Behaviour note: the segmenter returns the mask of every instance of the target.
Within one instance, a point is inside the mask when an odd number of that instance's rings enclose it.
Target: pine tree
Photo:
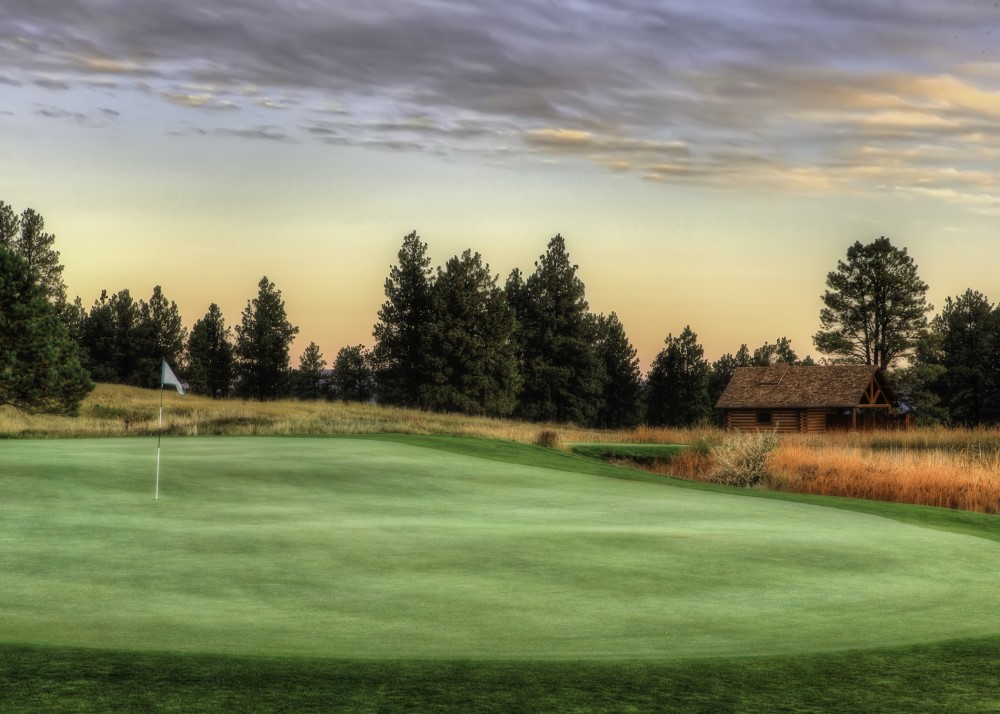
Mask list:
[[[242,323],[236,326],[236,342],[234,354],[236,359],[236,374],[238,381],[238,389],[241,394],[261,400],[273,399],[288,393],[291,369],[289,351],[291,343],[299,329],[288,321],[280,291],[264,275],[258,284],[258,296],[248,302],[242,314]]]
[[[931,329],[935,338],[936,352],[933,362],[943,368],[933,386],[934,390],[951,423],[964,426],[991,425],[1000,421],[1000,322],[1000,307],[993,306],[984,294],[970,289],[957,298],[947,298],[941,313],[932,321]]]
[[[514,317],[488,265],[483,264],[480,254],[466,251],[448,261],[443,269],[439,268],[432,289],[432,318],[426,334],[433,349],[426,352],[427,380],[422,389],[422,403],[433,409],[500,416],[508,415],[513,411],[520,380],[512,336],[515,328]]]
[[[168,301],[163,294],[161,286],[157,285],[154,289],[149,302],[139,301],[139,327],[140,351],[138,371],[138,385],[148,387],[155,387],[159,385],[161,360],[165,359],[176,368],[183,354],[187,336],[177,305],[174,301]]]
[[[641,409],[642,379],[637,352],[628,339],[623,326],[615,312],[607,316],[600,315],[595,318],[596,350],[602,369],[602,394],[596,423],[603,428],[622,428],[635,426],[639,421]]]
[[[94,379],[99,382],[119,382],[115,354],[115,335],[114,320],[109,302],[109,298],[106,290],[102,290],[100,296],[95,301],[82,324],[80,343],[84,365]]]
[[[29,266],[38,273],[40,282],[50,301],[57,305],[66,302],[66,287],[62,277],[64,266],[59,263],[60,255],[54,248],[55,236],[44,231],[44,220],[41,215],[29,207],[22,212],[19,221],[19,235],[14,241],[14,250],[25,259]]]
[[[59,263],[60,255],[54,248],[55,236],[44,231],[44,218],[31,208],[27,209],[18,216],[8,204],[0,200],[0,246],[5,246],[22,256],[37,273],[49,300],[56,306],[58,315],[74,339],[78,339],[80,331],[80,311],[74,303],[68,300],[67,289],[62,277],[64,266]]]
[[[330,379],[331,383],[330,397],[346,401],[369,402],[375,394],[375,379],[371,364],[371,355],[362,345],[344,347],[339,350],[334,363]]]
[[[524,381],[520,402],[521,414],[528,419],[589,424],[595,421],[602,390],[601,372],[594,347],[593,323],[590,319],[584,284],[576,275],[578,266],[571,264],[562,235],[557,235],[549,242],[547,250],[535,264],[535,272],[525,281],[522,314],[518,314],[522,335]]]
[[[295,396],[300,399],[318,399],[323,396],[324,388],[324,370],[327,364],[319,348],[314,342],[310,342],[300,357],[299,365],[295,375]]]
[[[906,367],[893,369],[886,375],[901,408],[914,414],[915,421],[918,425],[931,426],[949,423],[951,419],[947,405],[942,402],[943,380],[947,370],[943,365],[943,356],[941,348],[942,336],[932,329],[918,342],[910,362]]]
[[[83,306],[82,299],[78,296],[71,302],[67,301],[63,306],[56,306],[61,321],[67,329],[70,339],[79,345],[82,344],[84,327],[87,317],[87,312]]]
[[[217,304],[212,303],[204,317],[194,323],[188,340],[186,359],[187,363],[186,376],[192,392],[226,398],[231,391],[234,373],[234,359],[231,333]]]
[[[928,287],[917,275],[917,268],[905,248],[896,248],[884,236],[867,245],[856,242],[848,249],[846,262],[838,261],[837,270],[828,274],[826,282],[828,289],[822,297],[825,306],[820,313],[821,330],[814,336],[815,346],[820,352],[834,356],[836,360],[877,366],[884,371],[888,369],[897,358],[909,355],[926,332],[927,323],[926,314],[933,308],[924,300]]]
[[[649,372],[647,386],[647,420],[650,424],[680,427],[690,426],[709,416],[710,408],[707,391],[709,368],[702,346],[697,342],[697,335],[687,325],[679,336],[668,335],[665,341],[665,348],[656,356]]]
[[[774,344],[766,342],[754,351],[750,361],[750,366],[762,367],[780,364],[796,365],[801,363],[797,355],[791,345],[791,341],[786,337],[779,337]]]
[[[140,304],[134,301],[128,289],[123,289],[109,298],[108,305],[112,328],[111,351],[112,365],[115,382],[134,385],[148,385],[148,365],[143,358],[145,341],[141,323],[141,313]]]
[[[378,320],[372,332],[376,342],[373,351],[379,402],[408,406],[423,406],[420,401],[422,388],[426,383],[427,332],[432,316],[430,259],[427,255],[427,244],[421,243],[416,231],[405,236],[398,254],[399,264],[392,267],[385,283],[385,294],[387,299],[378,312]]]
[[[752,358],[746,344],[742,344],[736,354],[726,353],[711,365],[707,379],[708,404],[713,407],[718,401],[737,368],[752,366]],[[713,410],[712,417],[714,423],[721,426],[724,422],[723,415]]]
[[[16,243],[20,229],[20,223],[17,215],[11,206],[0,199],[0,247],[4,247],[17,253]]]
[[[78,348],[69,338],[50,301],[47,289],[25,259],[5,246],[0,246],[0,402],[31,413],[76,414],[83,399],[94,386],[79,360]]]

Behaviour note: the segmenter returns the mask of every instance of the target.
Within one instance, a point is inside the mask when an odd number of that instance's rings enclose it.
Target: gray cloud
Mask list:
[[[61,119],[73,117],[81,118],[84,115],[75,115],[68,111],[54,107],[40,107],[35,112],[36,115],[48,118],[52,118]]]
[[[243,138],[256,139],[262,139],[270,141],[292,141],[285,129],[279,126],[273,125],[261,125],[260,126],[233,128],[221,128],[217,130],[217,133]]]
[[[69,89],[69,84],[61,80],[42,77],[44,78],[35,79],[34,84],[40,87],[47,89],[60,91]]]
[[[273,125],[317,141],[410,151],[476,151],[493,156],[515,149],[528,158],[579,156],[607,169],[656,180],[697,181],[726,185],[749,181],[818,188],[906,178],[924,169],[933,177],[947,163],[955,175],[948,187],[966,193],[960,174],[975,175],[999,141],[1000,73],[995,70],[1000,46],[1000,5],[972,0],[811,0],[705,3],[692,0],[481,0],[384,0],[378,3],[332,3],[307,0],[277,6],[272,0],[208,0],[202,3],[137,3],[130,0],[6,0],[0,30],[0,82],[54,89],[90,82],[137,83],[169,103],[194,110],[267,111],[267,124],[229,133],[250,138],[275,138],[259,130]],[[931,143],[943,145],[946,155],[911,150]]]
[[[34,115],[49,119],[71,121],[81,126],[98,128],[108,126],[117,119],[119,113],[113,110],[105,109],[98,109],[91,113],[76,111],[70,111],[59,107],[47,105],[38,105],[34,111]]]

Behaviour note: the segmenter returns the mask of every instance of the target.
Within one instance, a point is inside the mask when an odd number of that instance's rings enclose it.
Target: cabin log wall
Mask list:
[[[810,408],[804,409],[757,410],[726,410],[725,421],[726,429],[749,432],[769,430],[781,433],[821,433],[828,430],[827,415],[841,415],[844,410],[832,408]],[[758,413],[769,413],[771,417],[770,422],[762,422],[758,420]],[[849,422],[842,427],[849,428]]]
[[[728,410],[726,414],[726,428],[741,431],[777,431],[781,433],[798,433],[801,428],[801,410],[787,409],[779,410]],[[762,422],[758,420],[758,412],[770,414],[770,421]]]

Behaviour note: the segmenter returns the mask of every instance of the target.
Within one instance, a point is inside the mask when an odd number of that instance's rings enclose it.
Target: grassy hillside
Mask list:
[[[644,429],[638,432],[607,432],[577,428],[571,425],[540,425],[511,420],[442,413],[358,403],[289,400],[265,402],[244,401],[239,399],[215,400],[191,394],[179,395],[173,390],[163,390],[163,432],[172,435],[318,435],[383,433],[460,435],[532,443],[542,429],[555,431],[562,442],[621,440],[671,440],[671,436],[686,432]],[[9,407],[0,407],[0,438],[32,438],[141,436],[157,434],[159,426],[160,391],[99,383],[83,403],[78,418],[23,414]]]

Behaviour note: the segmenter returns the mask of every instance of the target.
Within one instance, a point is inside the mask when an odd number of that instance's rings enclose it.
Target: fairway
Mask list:
[[[373,659],[658,660],[788,654],[909,645],[999,634],[1000,543],[841,509],[678,488],[662,483],[608,477],[622,472],[607,466],[573,471],[574,457],[543,452],[537,464],[567,463],[558,469],[489,457],[498,447],[483,446],[481,455],[429,447],[431,442],[353,438],[174,438],[164,442],[159,503],[153,500],[155,441],[146,439],[8,441],[0,443],[1,643],[128,650]],[[509,446],[526,461],[533,447]]]

